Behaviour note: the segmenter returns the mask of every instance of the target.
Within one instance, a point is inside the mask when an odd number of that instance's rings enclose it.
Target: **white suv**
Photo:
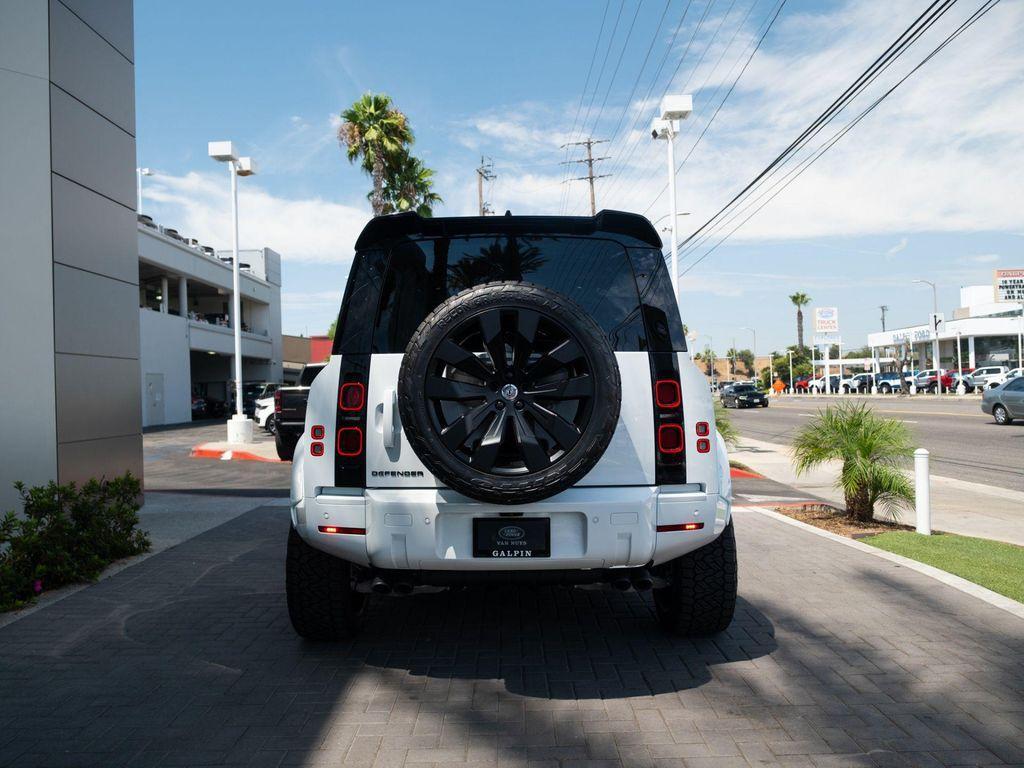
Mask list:
[[[645,218],[607,210],[592,218],[550,217],[422,218],[412,213],[375,218],[360,235],[337,326],[333,355],[309,391],[305,428],[294,453],[286,582],[290,617],[296,632],[307,638],[334,639],[356,631],[368,595],[482,583],[605,584],[620,589],[652,590],[659,619],[671,632],[708,635],[729,626],[736,602],[737,562],[731,515],[731,483],[726,449],[715,427],[713,403],[704,379],[688,355],[657,232]]]
[[[975,388],[982,391],[986,389],[993,380],[996,384],[1004,382],[1009,369],[1003,365],[990,365],[976,368],[970,375],[970,380]]]

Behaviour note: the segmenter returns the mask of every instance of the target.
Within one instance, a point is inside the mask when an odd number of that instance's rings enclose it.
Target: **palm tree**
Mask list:
[[[421,216],[432,217],[434,204],[444,203],[442,197],[433,190],[434,171],[423,165],[422,161],[406,152],[401,152],[386,168],[386,182],[384,192],[384,213],[400,212],[414,210]]]
[[[384,94],[367,93],[340,114],[343,122],[338,131],[338,139],[344,147],[350,163],[360,159],[364,171],[371,175],[373,185],[370,200],[374,216],[382,215],[385,211],[384,186],[387,166],[398,158],[414,140],[406,115],[392,105],[391,98]]]
[[[873,520],[875,505],[879,503],[892,518],[898,518],[899,507],[913,505],[915,492],[910,481],[900,468],[900,462],[913,457],[913,447],[908,427],[901,421],[879,417],[866,404],[845,403],[827,408],[797,434],[793,443],[794,468],[799,476],[830,460],[839,460],[843,464],[835,486],[843,491],[847,513],[858,521],[869,522]]]
[[[797,308],[797,324],[798,348],[804,349],[804,331],[802,307],[807,305],[811,302],[811,298],[804,293],[799,291],[789,296],[790,300]]]

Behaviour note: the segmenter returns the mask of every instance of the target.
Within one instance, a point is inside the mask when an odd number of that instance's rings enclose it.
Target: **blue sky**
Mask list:
[[[259,176],[241,180],[242,246],[272,246],[284,256],[283,322],[286,333],[322,333],[337,312],[356,236],[368,217],[367,178],[345,160],[335,138],[338,112],[367,90],[388,92],[413,123],[417,152],[437,171],[442,215],[473,214],[477,202],[474,170],[482,153],[492,157],[498,177],[487,190],[495,210],[522,213],[583,213],[587,205],[585,184],[564,185],[561,144],[584,133],[604,138],[602,170],[614,175],[598,182],[598,206],[646,212],[654,219],[666,213],[664,144],[650,141],[646,127],[662,91],[694,93],[695,112],[677,141],[677,158],[689,152],[746,59],[776,0],[691,0],[661,0],[399,3],[382,19],[378,4],[330,2],[170,3],[136,0],[137,139],[139,163],[158,172],[146,180],[144,209],[160,221],[219,248],[228,244],[226,172],[205,156],[208,139],[232,139],[261,165]],[[788,294],[802,289],[819,305],[839,305],[844,341],[854,346],[879,327],[878,304],[889,305],[888,327],[925,321],[932,291],[911,281],[918,276],[938,282],[941,311],[957,307],[959,286],[990,282],[993,267],[1024,267],[1024,132],[1024,6],[1005,0],[912,79],[683,279],[683,317],[691,329],[712,336],[720,353],[733,342],[750,347],[749,325],[758,328],[759,353],[794,343],[795,321]],[[854,3],[789,1],[678,177],[684,236],[720,207],[782,149],[924,9],[926,2]],[[853,106],[850,117],[917,62],[981,3],[963,0]],[[684,269],[717,242],[717,237],[683,259]],[[590,59],[595,58],[591,87],[580,100]],[[571,134],[577,110],[590,118]]]

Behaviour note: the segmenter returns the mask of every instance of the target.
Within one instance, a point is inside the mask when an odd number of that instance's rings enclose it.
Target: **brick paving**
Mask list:
[[[0,766],[210,765],[495,768],[716,768],[720,766],[951,766],[1024,764],[1024,621],[906,569],[743,510],[736,516],[741,559],[741,598],[736,620],[728,632],[711,640],[672,639],[657,630],[649,600],[638,595],[576,590],[468,591],[373,601],[365,631],[354,642],[306,644],[290,632],[282,588],[287,509],[263,506],[0,630]]]

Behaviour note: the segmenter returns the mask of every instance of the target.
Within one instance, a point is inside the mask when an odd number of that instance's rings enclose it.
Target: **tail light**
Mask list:
[[[338,385],[335,433],[335,485],[339,487],[365,487],[366,466],[365,447],[365,436],[367,417],[367,389],[369,355],[347,354],[342,356]]]
[[[282,394],[280,390],[276,390],[274,394],[274,408],[275,414],[281,414],[282,410]]]
[[[678,362],[675,354],[667,352],[650,353],[653,381],[654,429],[656,445],[656,484],[661,485],[682,484],[686,482],[685,443],[683,408]]]

